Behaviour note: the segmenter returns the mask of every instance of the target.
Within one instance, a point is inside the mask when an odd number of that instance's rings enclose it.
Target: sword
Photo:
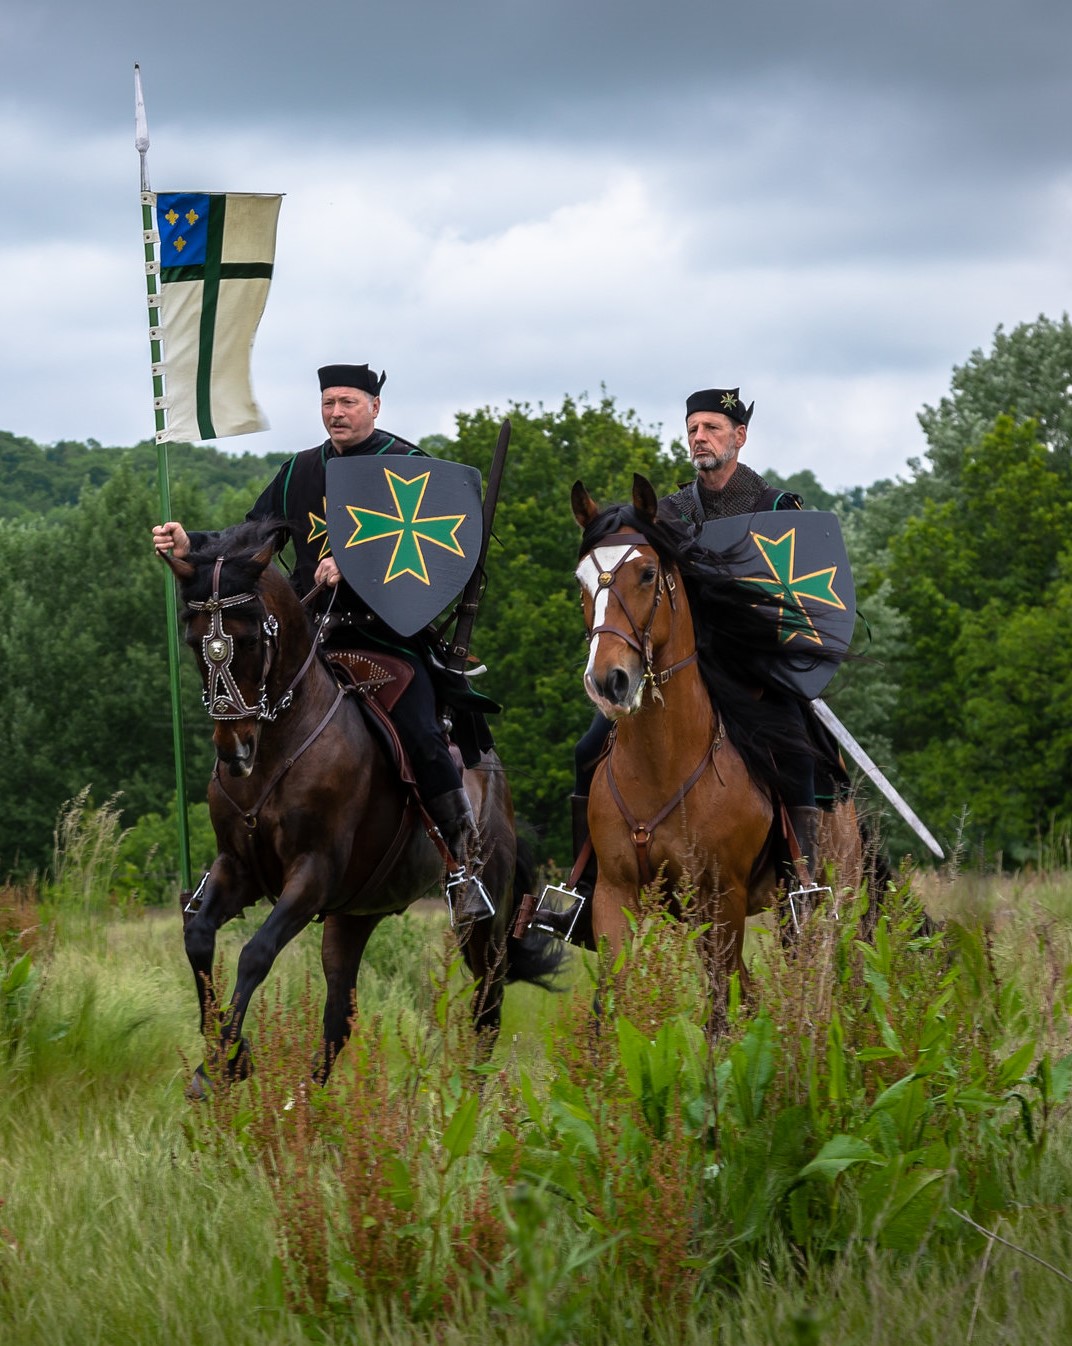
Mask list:
[[[486,560],[511,431],[511,422],[506,418],[501,425],[491,465],[483,503],[483,536],[476,566],[457,606],[458,615],[453,638],[449,647],[447,667],[454,671],[464,673],[478,607]],[[485,670],[481,668],[469,671],[470,676]]]
[[[916,814],[888,780],[872,759],[821,698],[815,698],[810,704],[817,717],[831,732],[837,741],[885,797],[901,817],[937,858],[944,859],[944,851]]]

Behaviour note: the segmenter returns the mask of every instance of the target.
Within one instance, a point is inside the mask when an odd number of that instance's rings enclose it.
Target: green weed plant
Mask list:
[[[380,1016],[361,1014],[342,1069],[324,1091],[300,1083],[317,1041],[311,1002],[301,1052],[278,1007],[258,1028],[258,1073],[237,1104],[216,1109],[268,1174],[277,1211],[277,1294],[288,1309],[319,1319],[354,1309],[441,1320],[474,1303],[520,1320],[534,1341],[570,1341],[587,1302],[625,1287],[641,1317],[685,1315],[710,1295],[739,1289],[757,1263],[781,1261],[815,1270],[864,1248],[916,1259],[979,1244],[978,1226],[1015,1217],[1072,1089],[1072,1053],[1040,1049],[1040,1028],[1058,1026],[1067,1044],[1068,975],[1045,1006],[1000,974],[986,927],[955,922],[931,932],[910,890],[890,891],[869,941],[860,937],[867,898],[817,915],[787,958],[771,932],[760,943],[749,1002],[730,987],[730,1032],[711,1037],[696,929],[669,917],[656,897],[645,903],[629,948],[615,966],[590,962],[589,995],[577,995],[535,1059],[485,1060],[468,1027],[465,984],[444,955],[434,974],[432,1019],[391,1027]]]
[[[288,947],[250,1017],[255,1073],[232,1088],[208,1053],[216,1088],[207,1104],[183,1103],[180,1090],[201,1047],[176,917],[130,922],[109,914],[93,932],[67,920],[14,1057],[0,1052],[0,1330],[9,1326],[25,1341],[224,1339],[234,1342],[532,1342],[544,1346],[732,1341],[1009,1342],[1060,1339],[1072,1324],[1070,1206],[1071,1197],[1072,897],[1057,873],[994,889],[959,885],[940,930],[925,925],[914,886],[890,892],[868,940],[864,898],[818,913],[788,955],[771,925],[750,938],[751,993],[729,986],[728,1030],[713,1038],[696,928],[667,916],[656,893],[646,900],[621,960],[574,957],[566,995],[507,1001],[506,1029],[493,1052],[470,1029],[470,985],[439,914],[413,913],[380,926],[359,986],[354,1035],[326,1087],[311,1085],[322,993],[315,936]],[[28,951],[10,931],[0,941],[6,971]],[[250,931],[243,921],[220,940],[227,961]]]
[[[36,885],[32,883],[18,884],[0,884],[0,1064],[13,1071],[18,1067],[41,998],[51,945],[49,931],[41,923]]]

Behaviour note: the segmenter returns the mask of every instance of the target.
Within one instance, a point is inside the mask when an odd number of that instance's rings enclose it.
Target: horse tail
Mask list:
[[[559,983],[562,971],[561,965],[568,949],[565,942],[535,930],[530,930],[520,939],[511,933],[507,938],[506,983],[526,982],[550,991],[563,990]],[[512,933],[517,914],[526,893],[533,892],[537,877],[537,870],[532,843],[528,837],[519,832],[517,836],[517,851],[508,928]]]

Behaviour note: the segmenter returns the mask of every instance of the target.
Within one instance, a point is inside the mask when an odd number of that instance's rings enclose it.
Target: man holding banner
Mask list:
[[[342,575],[335,553],[358,542],[362,524],[381,541],[395,539],[396,557],[404,540],[404,525],[417,517],[419,505],[406,520],[401,504],[395,517],[386,512],[344,505],[331,508],[332,484],[341,478],[340,464],[397,457],[425,457],[417,445],[376,427],[386,374],[378,374],[367,365],[336,364],[320,368],[321,412],[327,440],[292,457],[263,491],[247,515],[248,520],[279,520],[278,550],[291,541],[296,556],[292,582],[302,598],[323,586],[312,610],[328,614],[320,636],[326,648],[372,648],[404,660],[413,675],[392,709],[392,719],[411,763],[422,802],[434,820],[459,868],[451,880],[452,916],[463,925],[493,915],[493,906],[473,868],[478,840],[476,821],[437,714],[437,691],[432,678],[430,645],[423,629],[429,618],[386,620]],[[180,522],[170,521],[153,529],[156,552],[183,556],[210,543],[213,534],[187,531]],[[415,520],[425,526],[424,540],[460,555],[457,522],[445,533],[441,514]],[[387,465],[379,475],[401,493],[424,478],[420,473],[407,482]],[[493,745],[481,721],[482,739],[473,745],[473,756]],[[476,476],[476,520],[479,516],[479,474],[454,464],[441,464]],[[433,616],[446,602],[437,603],[434,586],[424,585],[432,590]],[[463,586],[448,585],[447,602]],[[348,513],[342,532],[335,515]],[[391,531],[375,522],[386,519],[395,526]],[[352,576],[350,557],[343,565]]]

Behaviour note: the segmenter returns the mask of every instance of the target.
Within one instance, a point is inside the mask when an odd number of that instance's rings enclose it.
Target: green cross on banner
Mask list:
[[[159,339],[163,345],[159,373],[165,390],[160,404],[166,409],[166,429],[156,435],[159,442],[217,438],[267,429],[267,422],[253,396],[250,367],[253,342],[264,308],[273,271],[280,196],[242,193],[166,192],[155,195],[160,248]]]

